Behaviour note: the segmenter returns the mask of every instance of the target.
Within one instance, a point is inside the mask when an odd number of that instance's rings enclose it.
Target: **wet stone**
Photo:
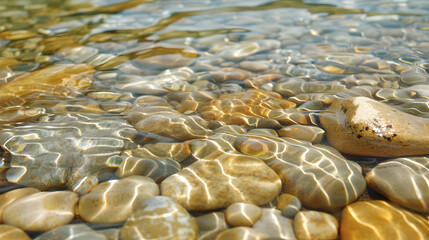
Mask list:
[[[290,194],[281,194],[278,198],[277,205],[276,203],[276,208],[282,211],[283,216],[287,217],[292,219],[296,214],[301,209],[302,205],[299,199],[296,197]]]
[[[429,238],[429,225],[426,219],[421,216],[396,206],[385,201],[377,200],[371,201],[357,202],[347,206],[343,211],[340,226],[340,235],[342,240],[359,239],[417,239],[421,240]]]
[[[280,210],[275,209],[263,208],[261,217],[257,220],[253,226],[254,229],[267,233],[271,237],[275,238],[288,239],[296,239],[293,228],[292,224],[292,220],[287,218],[283,216]]]
[[[286,97],[294,96],[298,94],[305,93],[332,92],[339,92],[344,91],[347,89],[345,85],[339,81],[319,82],[306,82],[305,80],[292,78],[286,81],[277,83],[274,86],[274,91],[279,93]]]
[[[199,232],[198,237],[198,239],[205,240],[211,240],[215,238],[219,233],[227,229],[228,229],[228,227],[225,218],[225,214],[222,212],[213,212],[211,213],[205,214],[196,218],[195,217],[196,224],[197,222]]]
[[[8,170],[7,175],[8,181],[43,190],[61,187],[65,184],[72,190],[81,193],[87,192],[99,182],[99,177],[103,180],[103,174],[111,173],[111,168],[116,166],[109,166],[109,157],[120,154],[124,148],[131,148],[136,145],[131,141],[137,135],[137,130],[123,120],[112,117],[97,117],[93,115],[64,114],[49,118],[43,119],[39,122],[0,131],[0,143],[3,148],[12,154],[11,161],[12,168]]]
[[[159,190],[157,185],[152,179],[144,176],[131,176],[118,180],[111,180],[100,184],[95,187],[88,193],[82,196],[79,201],[78,210],[80,217],[84,220],[93,223],[110,223],[123,222],[128,219],[132,212],[132,206],[135,201],[144,201],[159,194]]]
[[[4,224],[0,224],[0,240],[29,240],[31,239],[24,231],[19,228],[9,225]]]
[[[173,159],[178,162],[181,162],[189,157],[191,153],[191,148],[190,150],[189,142],[159,142],[155,143],[145,144],[142,148],[132,149],[124,151],[123,155],[127,156],[145,158],[164,158]]]
[[[223,153],[217,154],[216,151],[214,155],[208,156],[204,159],[200,159],[186,168],[164,180],[161,184],[161,194],[173,198],[188,210],[209,210],[223,208],[237,202],[250,203],[257,205],[261,205],[269,202],[276,197],[281,187],[280,180],[275,172],[270,169],[264,162],[258,159],[240,154],[228,153]]]
[[[41,192],[37,189],[33,188],[22,188],[18,189],[15,189],[8,192],[4,193],[0,195],[0,220],[1,220],[3,212],[10,204],[14,202],[20,198],[30,195],[34,193]]]
[[[402,158],[390,159],[375,166],[366,176],[366,180],[369,186],[388,198],[391,201],[400,205],[405,208],[424,213],[429,213],[429,159],[426,157],[411,157],[409,158]]]
[[[92,229],[85,224],[70,224],[68,225],[60,226],[42,234],[34,239],[39,240],[65,240],[63,239],[78,240],[90,239],[99,240],[107,240],[107,238],[102,234]]]
[[[229,224],[235,227],[240,226],[245,226],[250,227],[258,220],[262,213],[262,209],[257,206],[253,204],[243,203],[234,203],[232,204],[226,208],[225,215],[226,213],[226,219],[228,223]]]
[[[293,125],[281,128],[278,132],[281,137],[289,137],[300,140],[308,141],[314,143],[320,143],[324,137],[325,135],[325,131],[321,128],[314,126],[294,125]]]
[[[20,198],[7,206],[3,213],[2,219],[4,223],[18,227],[26,231],[34,231],[41,232],[48,231],[57,227],[67,224],[72,221],[75,215],[76,205],[78,201],[78,194],[68,191],[57,191],[55,192],[42,192],[36,193]]]
[[[215,239],[216,240],[221,240],[225,239],[234,240],[259,240],[271,238],[269,234],[263,231],[256,229],[248,227],[235,227],[224,231],[219,234]]]
[[[330,144],[343,153],[358,155],[383,157],[394,156],[420,155],[429,153],[427,146],[429,139],[429,135],[425,133],[428,123],[427,119],[415,116],[396,109],[390,106],[365,97],[357,97],[341,101],[334,102],[326,111],[321,114],[320,119],[323,128],[325,129],[327,138]]]
[[[119,240],[120,238],[120,229],[116,228],[112,228],[114,229],[109,229],[99,230],[96,232],[103,234],[106,238],[108,240]]]
[[[293,221],[294,231],[298,240],[317,239],[337,239],[339,225],[337,219],[333,216],[327,213],[316,211],[301,211],[296,214]]]
[[[249,41],[223,47],[216,51],[216,55],[223,58],[227,60],[231,60],[235,61],[243,59],[251,55],[256,53],[265,51],[279,48],[281,44],[280,41],[276,40],[268,39],[263,40]]]
[[[121,230],[121,239],[125,240],[134,239],[169,239],[185,240],[196,239],[198,235],[198,226],[186,210],[179,204],[170,198],[162,196],[156,196],[158,197],[151,198],[143,202],[136,202],[133,206],[133,212],[130,218],[125,223]]]
[[[45,109],[43,108],[32,107],[20,106],[13,106],[9,107],[1,108],[0,113],[0,123],[9,123],[18,122],[22,121],[35,119],[45,113]]]

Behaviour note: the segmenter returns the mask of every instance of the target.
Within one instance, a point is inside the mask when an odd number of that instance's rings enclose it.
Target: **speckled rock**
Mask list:
[[[296,214],[301,209],[302,205],[299,199],[296,197],[290,194],[281,194],[278,198],[278,200],[276,206],[277,209],[281,210],[283,215],[288,218],[293,218]]]
[[[238,202],[252,203],[258,205],[264,204],[269,202],[276,197],[281,187],[281,183],[276,173],[269,168],[264,162],[258,159],[240,154],[228,153],[216,155],[212,158],[200,159],[186,168],[164,180],[161,184],[161,191],[162,195],[171,197],[177,201],[188,210],[209,210],[226,207],[233,203]]]
[[[232,204],[226,208],[225,213],[227,222],[231,225],[236,227],[239,226],[245,226],[250,227],[258,220],[262,213],[262,209],[257,206],[253,204],[243,203],[234,203]]]
[[[366,180],[369,186],[388,198],[390,200],[404,207],[418,212],[429,213],[429,157],[410,157],[408,158],[398,158],[389,160],[381,163],[374,167],[366,176]]]
[[[31,240],[31,238],[22,230],[16,227],[9,225],[4,224],[0,224],[0,240]]]
[[[10,204],[14,202],[20,198],[30,195],[34,193],[41,192],[37,189],[33,188],[22,188],[18,189],[15,189],[0,195],[0,222],[1,220],[4,209]]]
[[[137,130],[123,120],[115,117],[73,114],[62,114],[49,118],[44,118],[39,122],[0,131],[0,145],[12,155],[11,160],[12,167],[7,172],[8,181],[43,190],[62,187],[65,183],[70,190],[80,193],[86,193],[99,182],[99,176],[103,181],[103,175],[112,172],[112,167],[118,167],[110,164],[109,157],[120,154],[123,149],[132,147],[136,145],[132,140],[137,134]],[[34,160],[28,161],[29,157]]]
[[[300,211],[295,215],[293,222],[294,231],[296,236],[298,240],[319,239],[337,239],[338,233],[339,224],[335,217],[327,213],[316,211]]]
[[[225,218],[225,214],[222,212],[214,212],[206,214],[205,214],[196,218],[195,217],[196,224],[197,222],[199,232],[198,237],[199,240],[211,240],[215,238],[219,233],[227,229],[228,229],[228,227]]]
[[[118,180],[111,180],[98,185],[88,193],[82,196],[79,201],[78,209],[80,217],[87,222],[98,223],[112,223],[126,221],[131,214],[133,203],[137,201],[144,201],[159,194],[159,190],[157,185],[151,178],[143,176],[131,176]]]
[[[88,239],[101,240],[107,240],[107,238],[102,234],[92,229],[85,224],[71,224],[67,225],[61,226],[44,233],[37,237],[35,240],[62,240],[66,239],[75,240],[84,240]]]
[[[136,202],[133,206],[133,212],[130,218],[125,223],[121,230],[121,240],[140,239],[154,239],[177,240],[187,240],[196,239],[198,235],[198,226],[186,210],[176,202],[170,198],[162,196],[156,196],[158,197],[151,198],[143,202]]]
[[[429,125],[429,121],[425,118],[418,117],[398,110],[385,104],[363,97],[357,97],[341,101],[334,102],[326,111],[321,114],[320,119],[323,128],[325,129],[327,138],[330,144],[340,151],[349,154],[380,157],[399,156],[428,154],[429,134],[425,134]]]
[[[231,228],[220,233],[215,239],[216,240],[222,240],[226,239],[231,240],[261,240],[270,238],[270,235],[264,232],[253,228],[245,227],[234,227],[236,228]]]
[[[380,239],[413,239],[420,240],[429,239],[429,225],[427,220],[421,216],[396,206],[385,201],[377,200],[373,201],[358,202],[348,205],[343,211],[340,226],[340,235],[342,240]]]
[[[253,226],[253,228],[266,233],[271,237],[275,238],[288,239],[292,240],[296,239],[293,228],[292,224],[292,220],[287,218],[282,215],[281,211],[277,209],[263,208],[261,217],[257,220]]]
[[[21,198],[8,205],[4,211],[2,216],[3,222],[20,228],[27,231],[42,231],[40,232],[48,231],[52,229],[69,223],[74,218],[78,196],[77,194],[69,191],[57,191],[55,192],[41,192],[32,194]]]
[[[279,136],[284,137],[290,137],[295,139],[308,141],[314,143],[320,143],[324,137],[325,135],[325,131],[321,128],[315,126],[295,125],[291,125],[286,127],[281,128],[278,132]]]

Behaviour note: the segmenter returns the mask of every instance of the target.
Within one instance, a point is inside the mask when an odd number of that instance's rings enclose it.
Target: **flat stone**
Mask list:
[[[315,126],[295,125],[292,125],[281,128],[278,132],[281,137],[290,137],[295,139],[308,141],[314,143],[320,143],[324,137],[325,135],[325,131],[321,128]]]
[[[247,227],[235,227],[224,231],[219,234],[215,239],[216,240],[221,240],[225,239],[232,240],[259,240],[266,239],[270,238],[270,235],[262,231],[253,228]]]
[[[398,204],[405,208],[424,213],[429,213],[429,158],[425,157],[410,157],[408,158],[398,158],[389,160],[376,165],[366,176],[366,181],[369,186],[386,197],[393,202]]]
[[[343,153],[366,156],[385,157],[429,154],[429,149],[426,147],[429,142],[429,134],[425,134],[429,121],[425,118],[418,117],[398,110],[387,105],[365,97],[358,97],[334,102],[326,111],[321,113],[320,120],[323,128],[325,129],[327,138],[330,144]]]
[[[293,228],[292,224],[292,220],[287,218],[283,216],[280,210],[276,209],[267,208],[263,208],[261,217],[257,220],[253,226],[254,229],[267,233],[269,236],[274,238],[289,239],[291,240],[296,239]]]
[[[0,224],[0,240],[31,240],[31,238],[22,230],[16,227],[9,225],[4,224]]]
[[[111,173],[113,167],[109,161],[109,157],[120,154],[124,148],[132,148],[137,145],[132,141],[138,132],[124,120],[109,116],[103,117],[91,115],[75,114],[62,114],[49,118],[42,119],[38,122],[3,130],[0,131],[0,146],[11,154],[11,167],[7,172],[7,181],[43,190],[61,187],[66,184],[69,189],[81,193],[86,193],[99,182],[99,177],[102,181],[106,174]],[[29,156],[33,161],[28,161]]]
[[[356,200],[363,192],[366,186],[366,182],[362,175],[360,166],[356,163],[347,160],[337,151],[333,148],[329,146],[318,144],[312,144],[308,142],[289,138],[279,138],[269,132],[263,134],[252,130],[247,133],[237,138],[236,143],[238,150],[244,154],[257,157],[265,161],[280,177],[283,183],[282,192],[291,194],[299,198],[303,205],[311,208],[331,211],[342,207]]]
[[[211,213],[205,214],[196,218],[195,219],[196,222],[198,226],[199,233],[198,235],[198,239],[203,240],[211,240],[215,238],[219,233],[227,229],[228,229],[228,227],[225,218],[225,214],[222,212],[213,212]]]
[[[41,192],[37,189],[33,188],[19,188],[21,189],[16,189],[12,190],[0,195],[0,220],[2,217],[3,211],[5,210],[8,205],[14,202],[20,198],[30,195],[34,193]]]
[[[194,220],[182,206],[172,199],[164,196],[157,196],[142,202],[136,202],[133,206],[133,212],[130,218],[125,223],[121,230],[121,240],[140,239],[150,239],[181,240],[185,240],[196,239],[198,235],[198,227]]]
[[[3,213],[2,219],[4,223],[18,227],[26,231],[33,231],[44,232],[69,223],[74,218],[78,196],[77,194],[69,191],[57,191],[55,192],[42,192],[36,193],[20,198],[7,206]]]
[[[226,217],[227,222],[231,225],[235,227],[240,226],[245,226],[250,227],[258,220],[262,213],[262,209],[257,206],[253,204],[243,203],[234,203],[227,207],[225,211]]]
[[[61,226],[44,233],[34,239],[37,240],[62,240],[66,239],[75,240],[83,240],[87,239],[102,240],[107,240],[107,238],[102,234],[92,229],[85,224],[71,224],[67,225]]]
[[[223,208],[237,202],[252,203],[256,205],[261,205],[269,202],[276,197],[281,187],[280,180],[275,172],[270,169],[264,162],[258,159],[240,154],[226,153],[212,156],[213,158],[200,159],[186,168],[164,180],[161,184],[161,191],[162,195],[171,197],[177,201],[188,210],[209,210]]]
[[[301,208],[302,206],[301,201],[296,197],[290,194],[281,194],[278,198],[277,205],[276,203],[276,208],[282,211],[283,216],[287,217],[292,219]]]
[[[333,216],[327,213],[316,211],[299,211],[296,215],[293,221],[294,231],[296,236],[298,240],[317,239],[337,239],[339,225],[337,219]]]
[[[384,201],[378,200],[372,201],[358,202],[348,205],[343,211],[340,226],[340,235],[342,240],[367,239],[429,239],[429,225],[427,220],[421,216]]]
[[[78,210],[80,217],[87,222],[96,223],[110,223],[123,222],[128,219],[132,212],[132,206],[135,201],[144,201],[159,194],[159,190],[157,185],[151,178],[143,176],[131,176],[118,180],[111,180],[100,184],[95,187],[88,193],[82,196],[79,201]]]

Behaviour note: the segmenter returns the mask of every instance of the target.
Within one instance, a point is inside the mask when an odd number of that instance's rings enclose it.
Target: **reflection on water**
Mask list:
[[[113,239],[188,239],[315,238],[367,239],[402,238],[412,232],[416,239],[428,239],[429,169],[426,156],[412,156],[426,153],[425,146],[429,112],[429,5],[420,0],[383,1],[297,0],[209,0],[205,1],[155,0],[36,0],[0,1],[0,192],[1,240],[11,232],[40,239],[88,238]],[[374,126],[385,126],[387,132],[394,127],[397,135],[379,139]],[[381,102],[370,108],[361,105],[369,99]],[[335,116],[334,122],[326,123],[323,116]]]

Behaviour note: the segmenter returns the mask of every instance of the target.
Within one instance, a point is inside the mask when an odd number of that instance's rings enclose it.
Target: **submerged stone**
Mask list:
[[[199,237],[197,237],[201,240],[211,240],[215,238],[219,233],[227,229],[228,229],[227,223],[225,219],[225,214],[222,212],[213,212],[211,213],[205,214],[196,218],[195,219],[196,222],[198,226],[199,233]]]
[[[34,239],[37,240],[62,240],[66,239],[71,240],[83,240],[87,239],[100,240],[108,240],[103,234],[99,233],[91,228],[85,224],[70,224],[68,225],[61,226],[44,233]]]
[[[10,225],[4,224],[0,224],[0,240],[31,240],[31,239],[24,231],[19,228]]]
[[[317,239],[337,239],[338,233],[339,224],[335,217],[327,213],[316,211],[301,211],[296,214],[293,221],[294,231],[296,235],[298,240]]]

